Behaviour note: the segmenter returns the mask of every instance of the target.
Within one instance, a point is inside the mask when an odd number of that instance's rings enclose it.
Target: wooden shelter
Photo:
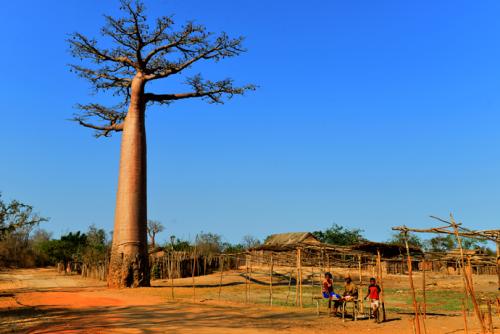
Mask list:
[[[266,240],[264,244],[260,246],[255,248],[255,250],[285,251],[298,248],[299,247],[320,246],[321,242],[310,232],[293,232],[289,233],[283,233],[270,235]]]

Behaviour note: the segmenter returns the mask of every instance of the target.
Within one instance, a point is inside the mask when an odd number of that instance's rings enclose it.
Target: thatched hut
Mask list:
[[[321,242],[310,232],[293,232],[289,233],[283,233],[270,235],[265,241],[263,245],[256,247],[255,250],[267,250],[276,252],[294,250],[300,247],[320,246]]]
[[[461,251],[458,249],[454,249],[447,252],[430,252],[426,254],[426,270],[438,271],[450,274],[460,274],[461,260]],[[470,261],[472,270],[474,274],[485,274],[492,275],[496,274],[496,265],[495,256],[486,253],[481,249],[476,249],[472,250],[463,250],[463,254],[466,260]]]

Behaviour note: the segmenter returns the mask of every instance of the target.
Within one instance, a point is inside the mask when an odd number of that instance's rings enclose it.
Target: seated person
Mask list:
[[[339,300],[335,302],[334,307],[334,311],[336,314],[336,311],[340,305],[342,301],[353,301],[351,300],[357,301],[358,295],[358,290],[357,286],[353,283],[350,275],[346,274],[344,277],[345,285],[344,283],[344,288],[343,297]]]
[[[333,278],[332,273],[328,272],[324,274],[324,279],[322,283],[322,293],[324,298],[328,298],[328,308],[331,309],[331,302],[334,298],[335,300],[340,299],[340,296],[334,292],[333,285]],[[336,312],[336,309],[333,311]]]

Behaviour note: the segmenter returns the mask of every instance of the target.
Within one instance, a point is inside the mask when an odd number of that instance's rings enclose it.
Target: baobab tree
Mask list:
[[[151,248],[154,249],[155,247],[155,239],[156,235],[164,230],[164,226],[159,221],[153,220],[147,220],[147,232],[151,240]]]
[[[71,65],[71,69],[81,77],[88,80],[97,91],[109,91],[121,99],[113,108],[97,103],[79,105],[80,112],[73,119],[84,127],[94,129],[97,137],[110,135],[114,132],[122,132],[120,162],[112,248],[108,280],[108,287],[127,287],[150,286],[147,246],[147,233],[146,144],[145,119],[146,108],[154,104],[167,105],[175,101],[194,98],[204,99],[211,103],[223,103],[224,99],[255,89],[254,85],[234,86],[232,78],[216,81],[206,80],[199,74],[184,79],[190,89],[184,92],[152,92],[147,89],[150,82],[171,78],[173,82],[190,67],[205,61],[216,61],[240,55],[245,50],[242,45],[243,38],[231,38],[225,33],[215,34],[208,32],[204,26],[190,22],[178,27],[171,16],[163,16],[149,22],[145,10],[144,4],[140,1],[122,0],[120,7],[125,16],[118,18],[105,16],[106,23],[101,31],[103,37],[111,43],[112,47],[103,47],[94,39],[75,32],[68,41],[72,55],[84,62],[83,65]]]

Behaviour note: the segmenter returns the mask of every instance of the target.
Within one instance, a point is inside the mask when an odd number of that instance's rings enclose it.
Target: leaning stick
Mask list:
[[[415,289],[413,281],[412,268],[412,263],[411,258],[408,241],[408,232],[403,230],[403,234],[407,255],[408,269],[409,281],[412,294],[413,303],[415,316],[415,321],[417,334],[421,333],[419,317],[418,307],[416,297]]]
[[[458,226],[455,221],[452,215],[450,215],[451,225],[454,231],[455,236],[457,240],[457,244],[458,244],[461,256],[461,260],[462,270],[464,278],[465,283],[465,287],[467,291],[471,298],[474,308],[476,315],[481,326],[481,330],[483,334],[486,333],[486,330],[483,318],[482,317],[481,312],[478,305],[475,294],[473,292],[473,288],[471,285],[471,278],[469,278],[465,266],[464,254],[461,239],[458,230]]]

